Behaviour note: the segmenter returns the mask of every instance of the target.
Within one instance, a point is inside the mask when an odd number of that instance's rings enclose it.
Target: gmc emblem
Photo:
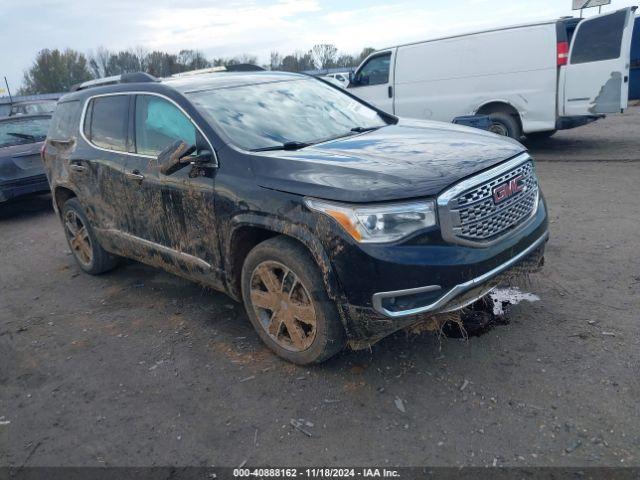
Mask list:
[[[515,194],[524,190],[524,186],[522,183],[523,178],[521,174],[508,182],[498,186],[493,189],[493,195],[494,203],[497,204],[509,198]]]

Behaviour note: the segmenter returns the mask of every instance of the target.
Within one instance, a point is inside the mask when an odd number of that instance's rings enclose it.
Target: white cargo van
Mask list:
[[[619,112],[627,107],[630,52],[635,6],[583,20],[572,18],[491,30],[402,45],[373,52],[357,69],[349,86],[352,93],[391,113],[406,117],[450,121],[459,116],[482,114],[491,116],[491,131],[514,138],[551,136],[557,130],[580,126],[600,118],[605,114]]]

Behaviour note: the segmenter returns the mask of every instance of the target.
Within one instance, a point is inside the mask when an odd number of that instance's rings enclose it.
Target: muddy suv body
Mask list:
[[[61,98],[42,154],[57,210],[79,266],[89,273],[100,273],[114,267],[118,257],[127,257],[175,273],[244,301],[248,316],[267,345],[280,355],[299,364],[325,360],[348,344],[362,348],[404,327],[430,321],[436,314],[460,309],[482,298],[505,274],[540,263],[548,234],[546,207],[538,186],[534,164],[521,144],[478,130],[441,123],[397,119],[322,81],[299,75],[269,72],[203,74],[158,81],[143,76],[126,78],[115,84],[82,89]]]

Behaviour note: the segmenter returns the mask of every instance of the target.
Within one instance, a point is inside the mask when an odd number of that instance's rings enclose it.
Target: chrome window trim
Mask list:
[[[457,197],[466,191],[478,186],[512,170],[529,161],[533,162],[533,160],[527,152],[523,152],[514,158],[504,163],[479,174],[462,181],[449,189],[437,197],[436,201],[438,209],[438,218],[442,237],[446,241],[451,243],[474,247],[488,247],[496,244],[511,236],[516,234],[529,225],[537,212],[540,199],[540,191],[538,187],[534,201],[534,207],[529,216],[513,229],[503,234],[492,240],[484,241],[476,241],[464,239],[457,236],[453,233],[455,228],[450,210],[450,202]],[[534,175],[535,173],[535,163],[534,165]]]
[[[106,152],[151,159],[156,159],[157,156],[136,153],[109,149],[102,147],[96,145],[87,138],[84,133],[84,127],[85,119],[89,103],[92,99],[111,96],[132,95],[147,95],[159,97],[171,103],[179,109],[194,126],[206,141],[212,153],[215,167],[219,167],[217,154],[211,143],[202,130],[189,114],[177,103],[166,95],[155,92],[143,91],[129,91],[127,92],[115,92],[92,95],[85,100],[82,111],[79,124],[79,135],[88,145],[95,149]]]
[[[425,313],[437,312],[446,307],[447,303],[459,295],[481,285],[511,267],[538,248],[548,239],[549,235],[548,230],[545,233],[524,250],[507,261],[482,275],[460,284],[456,285],[436,301],[428,305],[412,309],[396,311],[391,311],[383,307],[382,302],[385,298],[395,297],[437,290],[442,288],[438,285],[434,285],[403,290],[375,293],[372,297],[373,308],[379,313],[390,318],[395,318]]]

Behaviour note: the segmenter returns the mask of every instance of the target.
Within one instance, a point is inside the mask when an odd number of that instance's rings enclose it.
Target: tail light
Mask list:
[[[557,66],[562,66],[567,65],[568,61],[569,53],[569,46],[568,42],[557,42]]]

